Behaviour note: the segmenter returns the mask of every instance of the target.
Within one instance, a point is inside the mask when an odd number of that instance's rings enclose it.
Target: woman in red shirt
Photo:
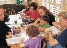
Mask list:
[[[38,19],[40,15],[39,14],[37,10],[38,5],[34,2],[32,2],[29,6],[29,11],[26,12],[26,15],[30,17],[30,19],[35,21],[36,20]]]

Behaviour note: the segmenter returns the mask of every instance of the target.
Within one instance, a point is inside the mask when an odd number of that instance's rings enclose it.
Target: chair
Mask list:
[[[47,42],[45,37],[41,42],[41,48],[47,48]]]
[[[16,14],[15,10],[10,8],[6,8],[8,9],[5,9],[5,11],[8,15],[12,15]]]

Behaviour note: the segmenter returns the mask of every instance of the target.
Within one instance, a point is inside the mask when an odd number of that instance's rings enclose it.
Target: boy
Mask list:
[[[38,24],[38,28],[39,27],[41,31],[45,31],[46,28],[50,28],[51,26],[50,24],[49,26],[49,21],[50,19],[48,15],[47,15],[40,17],[40,23]]]

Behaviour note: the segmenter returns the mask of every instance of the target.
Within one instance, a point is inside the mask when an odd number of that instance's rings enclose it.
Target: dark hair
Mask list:
[[[51,14],[52,14],[49,9],[48,9],[44,6],[39,6],[38,10],[39,9],[43,9],[46,13],[46,15]]]
[[[47,44],[47,41],[45,37],[41,42],[41,48],[44,48],[42,47],[46,48],[46,46],[45,47],[43,46],[45,42],[45,44]]]
[[[9,20],[9,18],[7,17],[9,17],[7,13],[4,13],[4,18],[3,22],[8,22]]]
[[[28,28],[26,30],[26,34],[30,37],[34,37],[38,35],[39,34],[40,34],[39,28],[38,27],[34,25],[32,25],[28,26]]]
[[[34,2],[32,2],[29,6],[29,7],[33,6],[35,11],[36,10],[37,10],[38,5]]]
[[[41,19],[48,22],[48,24],[50,19],[48,15],[43,15],[45,16],[41,16],[40,19]]]
[[[4,9],[3,8],[0,4],[0,9]]]

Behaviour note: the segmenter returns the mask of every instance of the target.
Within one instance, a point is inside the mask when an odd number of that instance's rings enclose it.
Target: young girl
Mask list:
[[[41,48],[41,42],[43,38],[42,36],[38,36],[40,33],[39,28],[37,26],[33,25],[29,26],[26,30],[26,33],[29,37],[30,38],[23,43],[20,43],[20,47],[22,47],[26,46],[26,48]]]

